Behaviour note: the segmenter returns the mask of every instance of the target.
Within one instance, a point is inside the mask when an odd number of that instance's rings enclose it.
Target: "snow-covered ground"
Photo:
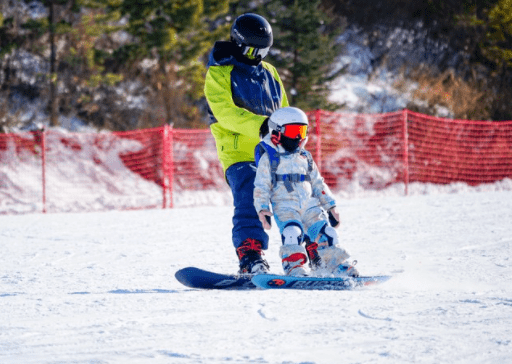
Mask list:
[[[427,194],[407,196],[377,196],[339,200],[344,225],[339,230],[343,244],[358,261],[358,268],[362,274],[392,273],[395,278],[380,286],[346,292],[256,291],[199,291],[182,286],[174,278],[175,270],[192,265],[221,272],[235,272],[237,262],[230,240],[231,208],[226,206],[119,212],[9,215],[0,217],[0,363],[372,363],[512,363],[512,191],[437,191],[431,186]],[[278,257],[279,238],[275,229],[271,234],[272,245],[266,255],[274,271],[281,272]]]

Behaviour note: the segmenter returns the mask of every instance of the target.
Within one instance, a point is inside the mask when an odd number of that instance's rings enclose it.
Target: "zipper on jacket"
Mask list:
[[[238,149],[238,143],[239,135],[240,134],[236,133],[232,135],[234,135],[234,149]]]

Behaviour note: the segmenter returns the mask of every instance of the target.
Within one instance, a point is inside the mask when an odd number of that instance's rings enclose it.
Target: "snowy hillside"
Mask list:
[[[221,272],[235,272],[236,256],[230,243],[231,207],[215,207],[122,212],[14,215],[0,217],[0,362],[4,364],[27,363],[408,363],[512,363],[512,351],[512,195],[511,191],[445,193],[429,186],[427,195],[340,199],[343,224],[339,231],[344,245],[358,261],[358,268],[363,274],[392,273],[395,278],[381,286],[349,292],[250,291],[230,292],[192,290],[179,284],[174,278],[175,270],[192,265]],[[278,259],[279,236],[273,229],[270,248],[266,255],[273,271],[280,271]]]

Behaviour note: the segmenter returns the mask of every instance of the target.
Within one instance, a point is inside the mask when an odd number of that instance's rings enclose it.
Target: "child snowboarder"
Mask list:
[[[254,194],[254,206],[265,229],[271,229],[270,219],[272,215],[280,230],[282,241],[280,256],[285,274],[295,276],[308,275],[305,266],[309,258],[311,268],[318,274],[332,274],[342,276],[359,276],[357,270],[347,262],[349,255],[345,250],[337,246],[338,238],[335,227],[339,226],[339,215],[334,197],[328,187],[324,182],[310,153],[304,149],[307,139],[308,122],[307,115],[300,109],[293,107],[284,107],[271,114],[268,121],[269,132],[256,147],[255,156],[257,167]]]

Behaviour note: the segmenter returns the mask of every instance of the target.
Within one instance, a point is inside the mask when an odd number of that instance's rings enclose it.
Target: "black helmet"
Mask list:
[[[241,51],[244,56],[250,59],[262,60],[267,55],[269,50],[273,43],[273,38],[272,29],[268,21],[263,17],[259,15],[251,13],[246,13],[236,18],[231,28],[231,40]]]

